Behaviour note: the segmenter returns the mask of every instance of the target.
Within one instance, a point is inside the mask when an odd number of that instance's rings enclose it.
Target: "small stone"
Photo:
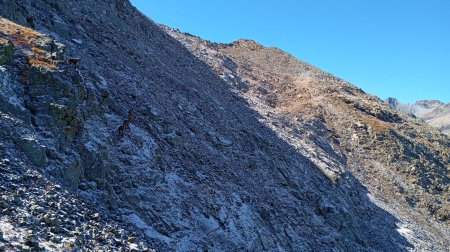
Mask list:
[[[98,220],[100,217],[100,213],[94,213],[96,214],[92,215],[92,220]]]
[[[138,245],[133,243],[129,245],[129,249],[131,252],[135,252],[140,251]]]
[[[78,186],[78,190],[79,189],[83,191],[89,190],[88,189],[86,183],[82,182],[80,182]]]
[[[21,245],[17,247],[21,250],[19,251],[27,252],[31,251],[31,248],[29,246],[25,245]]]
[[[135,243],[136,241],[136,237],[129,237],[128,240],[129,243]]]
[[[58,154],[55,148],[47,148],[46,151],[46,156],[51,159],[56,160],[58,158]]]
[[[83,43],[81,39],[77,39],[73,38],[71,41],[75,43],[75,44],[82,45]]]
[[[17,194],[20,195],[24,195],[25,194],[25,190],[22,188],[21,188],[17,190]]]
[[[10,164],[10,160],[6,158],[4,160],[3,158],[1,162],[6,165],[9,165]]]
[[[87,189],[92,190],[96,190],[97,188],[97,183],[94,181],[88,181],[90,182],[86,182],[86,185]]]
[[[39,243],[36,235],[30,235],[26,237],[25,241],[25,245],[30,246],[28,247],[33,248],[35,249],[39,248]]]
[[[44,213],[45,211],[46,210],[42,207],[40,206],[38,206],[33,210],[37,213]]]
[[[113,197],[111,197],[107,202],[110,209],[113,210],[117,209],[119,205],[118,204],[117,199]]]
[[[55,217],[47,215],[45,215],[44,218],[44,222],[48,225],[52,227],[56,227],[59,226],[59,220]]]
[[[230,140],[225,138],[226,137],[220,136],[218,138],[219,140],[221,145],[225,147],[228,147],[232,145],[234,143]]]
[[[7,205],[6,201],[2,200],[0,200],[0,210],[6,209],[8,207],[8,203]]]
[[[61,242],[60,238],[59,238],[55,236],[54,236],[50,238],[50,242],[51,241],[54,243],[60,243]]]
[[[21,203],[21,199],[19,195],[15,195],[13,201],[15,204],[20,204]]]
[[[139,245],[141,247],[141,251],[145,251],[143,252],[149,251],[148,247],[146,246],[145,245],[143,242],[140,242]]]
[[[160,120],[161,118],[160,112],[155,108],[151,107],[149,111],[150,117],[153,120]]]
[[[69,240],[65,240],[63,243],[64,248],[71,250],[74,248],[74,244],[73,242]]]

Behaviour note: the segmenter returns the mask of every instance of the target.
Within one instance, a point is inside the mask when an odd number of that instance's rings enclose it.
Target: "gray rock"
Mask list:
[[[81,45],[83,44],[83,43],[81,39],[77,39],[73,38],[75,39],[70,40],[76,44]]]
[[[62,172],[62,176],[64,180],[70,187],[74,189],[78,187],[82,173],[82,162],[79,156],[75,154],[71,154],[67,159],[64,164],[65,165]]]
[[[1,41],[0,39],[0,65],[8,65],[12,64],[14,56],[14,44],[8,40],[6,41]]]
[[[15,140],[16,142],[28,157],[32,163],[38,166],[43,167],[47,166],[48,162],[47,156],[46,153],[46,146],[39,144],[39,142],[31,135],[27,136],[23,136],[16,139]]]
[[[58,20],[53,20],[53,27],[54,31],[62,37],[66,39],[68,39],[70,37],[69,33],[69,29],[66,23],[63,22]]]

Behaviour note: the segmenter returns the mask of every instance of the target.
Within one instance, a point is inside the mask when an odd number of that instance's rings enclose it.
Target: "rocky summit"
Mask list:
[[[414,103],[403,103],[399,102],[396,98],[387,98],[386,101],[393,108],[399,111],[409,115],[422,121],[432,126],[437,128],[445,134],[450,135],[450,104],[445,104],[439,101],[435,100],[421,100]]]
[[[241,39],[229,44],[214,43],[155,23],[135,9],[127,0],[2,0],[0,4],[0,228],[0,251],[447,251],[450,246],[450,138],[424,123],[394,109],[388,104],[345,81],[297,59],[276,48],[262,46],[253,40]]]

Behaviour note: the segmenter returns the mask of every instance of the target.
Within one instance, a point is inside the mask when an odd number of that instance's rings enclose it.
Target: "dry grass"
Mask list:
[[[32,47],[31,50],[34,54],[34,56],[28,58],[28,63],[31,65],[36,65],[45,67],[50,69],[54,69],[57,67],[53,60],[48,56],[48,52],[44,50],[34,47]]]
[[[33,57],[29,57],[28,60],[29,65],[36,66],[44,67],[50,69],[56,69],[57,67],[57,65],[51,62],[41,60],[37,58]]]
[[[29,28],[24,27],[10,21],[4,18],[0,18],[0,29],[1,33],[0,34],[5,37],[3,38],[6,39],[10,40],[16,45],[31,45],[37,42],[37,39],[43,35]]]
[[[367,117],[363,119],[365,123],[371,127],[375,133],[381,133],[386,131],[391,128],[389,124],[378,119]]]
[[[31,56],[28,56],[27,60],[30,65],[44,67],[50,69],[56,69],[57,66],[50,57],[48,52],[39,48],[37,43],[41,37],[44,37],[44,35],[29,28],[19,25],[4,18],[0,18],[0,42],[9,40],[13,43],[18,50],[22,50],[28,52],[32,52]]]

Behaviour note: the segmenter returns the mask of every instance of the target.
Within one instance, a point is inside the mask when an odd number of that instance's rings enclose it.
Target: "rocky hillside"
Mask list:
[[[445,134],[450,135],[450,104],[445,104],[439,101],[433,100],[424,100],[418,101],[414,103],[400,103],[397,99],[393,98],[389,98],[385,101],[395,109],[414,117],[421,119],[425,122],[438,129]]]
[[[346,173],[351,173],[369,189],[371,200],[405,221],[408,230],[412,230],[414,225],[425,227],[430,214],[439,224],[431,224],[429,232],[448,236],[449,210],[448,192],[449,180],[449,139],[438,132],[407,116],[399,114],[378,98],[368,94],[346,82],[297,59],[276,48],[265,47],[253,41],[242,39],[229,44],[210,43],[165,27],[169,33],[180,41],[198,57],[209,64],[221,77],[235,87],[234,91],[246,99],[249,104],[260,116],[259,120],[270,127],[276,134],[308,159],[331,180],[344,177]],[[417,229],[404,236],[415,234],[417,238],[426,234]]]
[[[370,251],[445,250],[450,246],[449,165],[450,141],[444,135],[390,108],[387,104],[344,81],[296,59],[278,49],[264,47],[250,40],[239,40],[230,44],[215,44],[157,25],[140,13],[125,0],[74,1],[26,0],[22,1],[0,1],[0,125],[0,250],[88,250],[115,251],[121,249],[133,251],[307,251],[315,250]]]

